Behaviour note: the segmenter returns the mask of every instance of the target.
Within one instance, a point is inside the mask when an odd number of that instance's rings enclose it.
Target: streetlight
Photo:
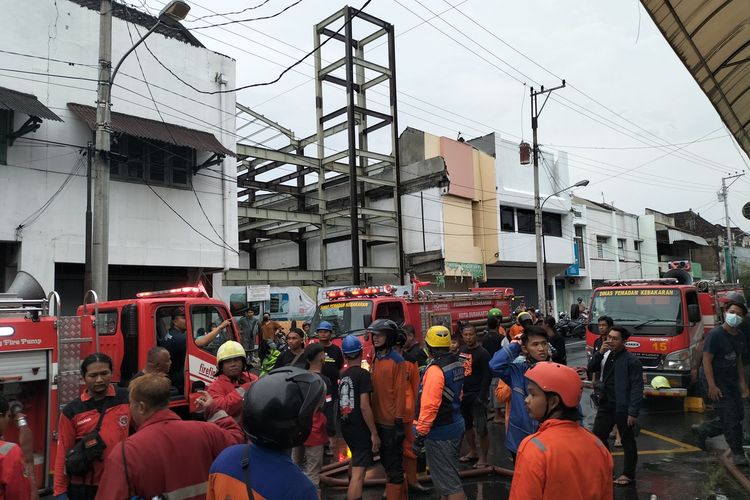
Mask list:
[[[85,288],[97,291],[101,300],[106,300],[108,293],[109,197],[110,167],[109,163],[111,147],[110,125],[111,89],[115,77],[125,59],[149,36],[162,24],[173,25],[184,19],[191,7],[183,0],[172,0],[160,11],[157,22],[122,56],[111,74],[112,0],[101,0],[100,13],[99,54],[99,68],[95,138],[95,146],[98,154],[94,155],[88,181],[88,199],[90,204],[91,196],[91,180],[93,172],[94,184],[93,216],[87,209],[86,251],[87,255],[86,263]]]
[[[543,259],[542,263],[543,269],[543,277],[544,287],[541,295],[544,299],[543,304],[540,305],[542,310],[546,316],[548,312],[547,309],[546,297],[547,277],[546,248],[546,242],[545,235],[542,234]],[[542,211],[544,205],[550,198],[569,190],[578,187],[584,187],[588,185],[590,181],[586,179],[578,182],[570,186],[551,194],[543,200],[540,207],[540,211]]]

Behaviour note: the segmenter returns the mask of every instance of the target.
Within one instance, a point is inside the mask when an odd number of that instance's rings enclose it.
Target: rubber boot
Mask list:
[[[403,461],[405,480],[408,486],[408,491],[419,494],[427,494],[432,492],[432,489],[424,486],[419,483],[417,476],[417,462],[416,458],[413,459],[405,455]]]
[[[397,484],[393,483],[386,483],[385,492],[387,500],[402,500],[407,497],[403,497],[406,483]]]

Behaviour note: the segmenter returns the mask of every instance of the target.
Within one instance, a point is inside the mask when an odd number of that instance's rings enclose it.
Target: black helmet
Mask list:
[[[400,329],[396,323],[391,320],[385,319],[375,319],[369,326],[367,330],[374,333],[381,333],[386,335],[386,347],[393,347],[396,343]]]
[[[275,449],[287,449],[302,445],[311,432],[313,414],[321,405],[325,396],[325,385],[320,375],[295,367],[283,367],[272,371],[252,384],[244,397],[242,422],[245,431],[256,444]]]

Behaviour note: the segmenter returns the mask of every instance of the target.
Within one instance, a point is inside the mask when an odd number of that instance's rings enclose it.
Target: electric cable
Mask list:
[[[297,5],[304,0],[296,0],[295,2],[289,5],[278,12],[274,14],[260,17],[237,20],[228,21],[226,22],[213,24],[209,25],[186,28],[190,31],[199,30],[217,27],[234,24],[251,22],[270,19],[277,17],[286,12]]]

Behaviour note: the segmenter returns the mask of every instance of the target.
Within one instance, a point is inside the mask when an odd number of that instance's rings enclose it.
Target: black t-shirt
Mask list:
[[[403,358],[407,361],[418,364],[416,365],[420,368],[426,366],[428,362],[428,355],[423,347],[418,344],[414,344],[410,349],[403,351]]]
[[[373,389],[370,372],[358,366],[351,366],[342,374],[338,389],[338,416],[341,422],[342,432],[349,444],[369,446],[371,438],[370,431],[363,418],[361,408],[361,395],[371,393]]]
[[[605,399],[605,406],[610,407],[614,407],[616,394],[615,391],[615,381],[614,366],[616,357],[623,351],[617,353],[613,351],[607,356],[606,362],[605,361],[601,371],[601,378],[604,382],[606,398]]]
[[[484,336],[482,342],[482,346],[488,353],[491,357],[498,351],[502,348],[502,337],[497,330],[492,331],[488,330]]]
[[[464,394],[477,394],[483,397],[486,395],[489,384],[489,365],[490,357],[488,351],[480,345],[472,349],[465,345],[459,349],[459,353],[464,357],[469,357],[471,364],[471,374],[464,378],[463,390]]]
[[[279,355],[273,368],[278,368],[286,366],[292,365],[292,362],[296,359],[293,365],[301,368],[305,368],[305,363],[303,359],[302,352],[300,353],[299,357],[289,349],[286,349]]]
[[[340,370],[343,368],[344,362],[343,354],[340,348],[334,344],[324,347],[324,351],[326,354],[325,361],[322,368],[322,374],[326,376],[332,383],[334,396],[336,395],[340,376]]]
[[[744,336],[741,331],[736,335],[732,335],[728,332],[720,325],[709,332],[705,339],[704,348],[704,352],[714,354],[712,365],[715,379],[717,383],[738,383],[737,363],[745,348],[745,341]]]
[[[554,351],[551,357],[552,362],[553,362],[565,365],[567,360],[566,357],[566,349],[565,340],[560,334],[556,334],[549,337],[549,343]]]
[[[168,375],[174,386],[176,386],[181,393],[184,389],[184,367],[186,352],[186,333],[178,328],[171,328],[167,333],[164,338],[159,341],[158,345],[165,348],[169,351],[172,363],[170,370]]]

